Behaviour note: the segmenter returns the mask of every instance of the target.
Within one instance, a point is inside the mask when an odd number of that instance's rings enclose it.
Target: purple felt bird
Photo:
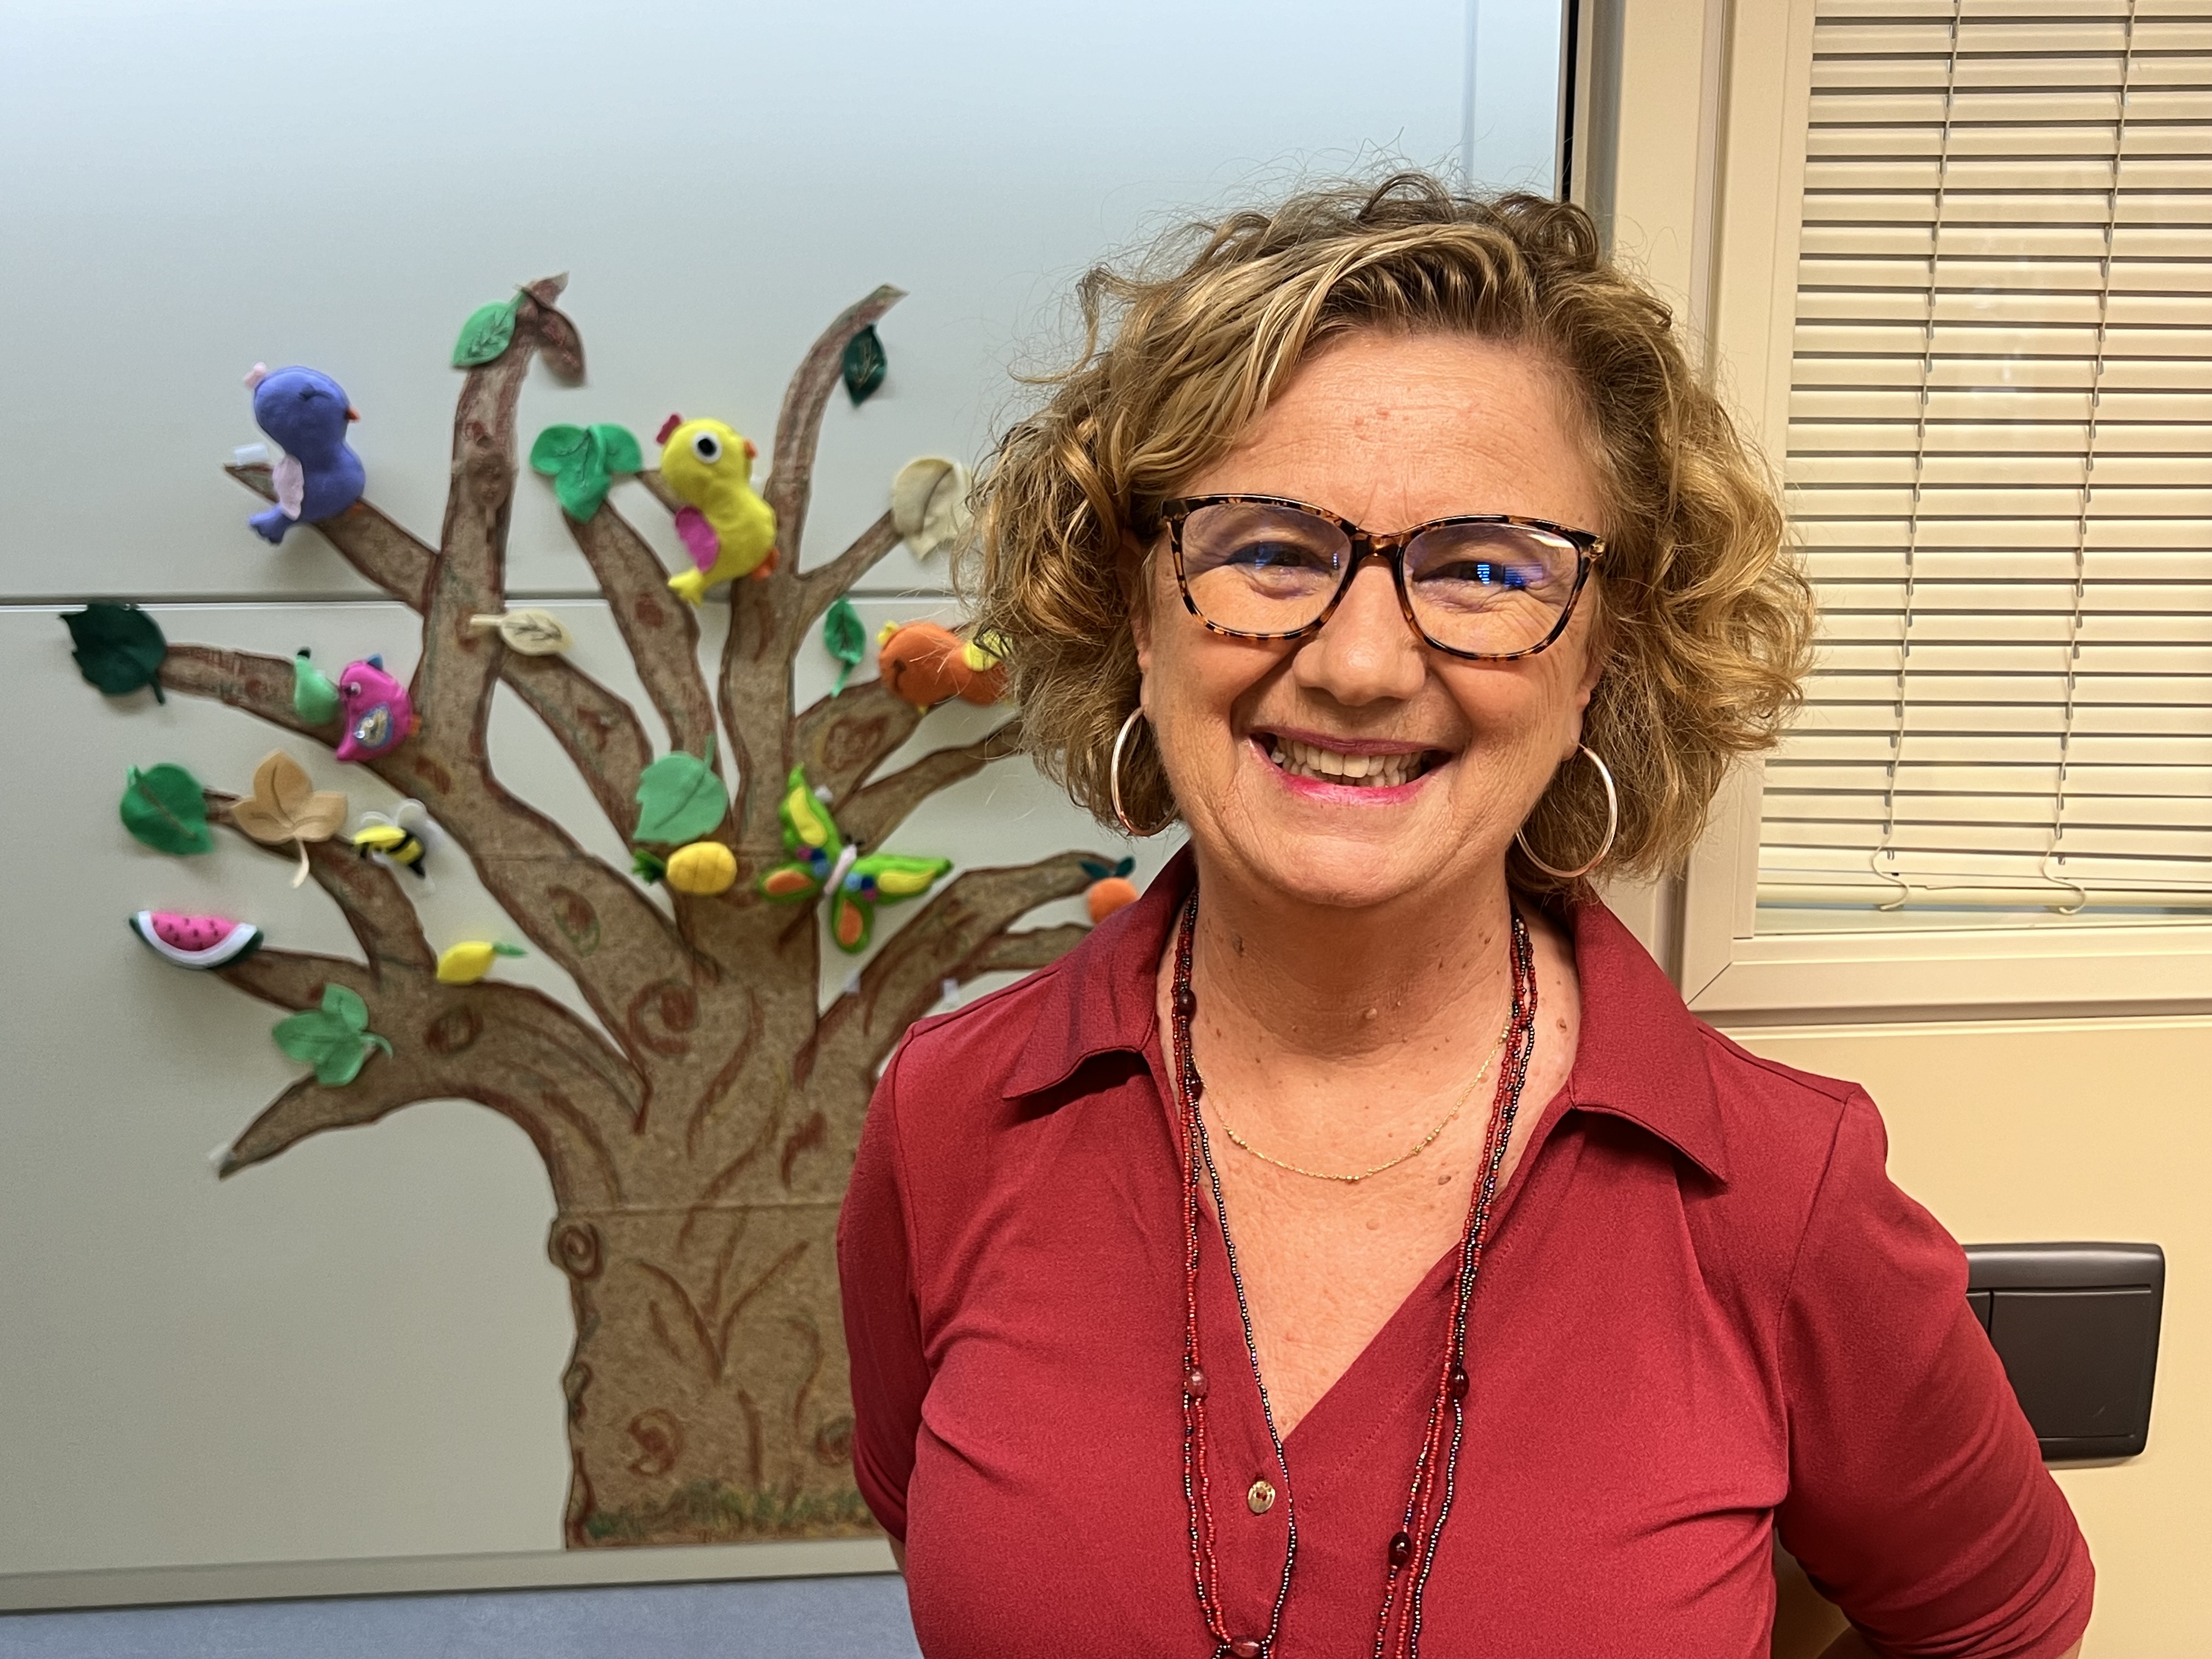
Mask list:
[[[317,523],[341,514],[360,498],[365,486],[364,465],[345,442],[348,422],[359,418],[342,387],[327,375],[301,366],[270,370],[258,363],[246,378],[257,423],[284,452],[271,467],[277,505],[250,517],[248,525],[270,544],[280,544],[294,522]]]

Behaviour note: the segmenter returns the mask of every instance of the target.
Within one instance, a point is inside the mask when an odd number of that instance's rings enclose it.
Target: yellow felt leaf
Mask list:
[[[286,752],[278,750],[269,754],[255,770],[252,794],[234,803],[231,809],[232,820],[246,834],[264,844],[274,845],[290,841],[304,842],[326,841],[337,832],[348,815],[348,799],[343,793],[317,791],[305,769]]]

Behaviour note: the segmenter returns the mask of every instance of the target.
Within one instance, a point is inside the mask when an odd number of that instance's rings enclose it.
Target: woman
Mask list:
[[[2059,1659],[2088,1618],[2087,1554],[1966,1299],[1960,1251],[1884,1174],[1881,1121],[1859,1091],[1755,1059],[1703,1027],[1583,879],[1678,862],[1729,759],[1768,743],[1807,654],[1810,611],[1771,497],[1718,404],[1689,371],[1663,306],[1605,263],[1579,210],[1523,196],[1474,203],[1413,176],[1232,216],[1177,263],[1085,284],[1093,349],[1004,444],[982,487],[982,624],[1006,636],[1027,743],[1082,804],[1139,832],[1182,820],[1189,850],[1059,964],[911,1033],[880,1083],[841,1231],[860,1489],[902,1552],[917,1632],[929,1656],[1765,1655],[1776,1532],[1878,1652]]]

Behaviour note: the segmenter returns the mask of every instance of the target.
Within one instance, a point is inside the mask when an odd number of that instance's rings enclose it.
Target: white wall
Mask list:
[[[543,1255],[551,1199],[531,1149],[499,1119],[459,1103],[410,1109],[375,1128],[321,1138],[220,1187],[205,1163],[293,1073],[265,1036],[274,1011],[155,962],[121,927],[139,906],[242,913],[305,949],[349,949],[334,911],[244,848],[172,861],[129,842],[113,816],[125,766],[176,758],[211,782],[240,782],[276,734],[210,704],[108,704],[76,678],[57,610],[90,596],[154,603],[169,636],[338,661],[378,647],[410,658],[414,627],[310,533],[271,550],[243,527],[253,502],[219,471],[234,446],[257,439],[239,377],[252,362],[313,363],[347,386],[375,501],[427,534],[442,511],[458,324],[516,282],[563,270],[592,373],[581,390],[533,378],[521,422],[617,420],[647,435],[670,410],[722,415],[763,438],[795,358],[835,311],[886,279],[911,291],[883,326],[890,379],[866,408],[830,407],[809,545],[820,558],[880,511],[890,472],[918,451],[975,456],[1008,407],[1007,362],[1054,331],[1060,295],[1088,260],[1174,215],[1389,156],[1455,167],[1468,130],[1468,0],[1133,0],[1103,8],[970,0],[957,7],[391,0],[75,0],[0,8],[0,697],[3,762],[0,1089],[0,1606],[11,1575],[347,1557],[504,1555],[555,1548],[566,1467],[557,1377],[571,1337],[563,1284]],[[1018,763],[939,798],[906,833],[978,860],[1103,839]],[[574,598],[583,666],[632,685],[548,493],[526,477],[512,542],[514,597]],[[520,791],[580,827],[593,816],[548,741],[512,708],[495,726],[497,758]],[[1476,162],[1511,183],[1550,154],[1550,106],[1480,108]],[[501,932],[487,899],[449,860],[428,916],[439,940]],[[1478,87],[1551,84],[1549,62],[1510,74],[1507,4],[1483,0]],[[939,580],[899,556],[871,581],[868,615],[910,614]],[[533,960],[503,971],[568,994],[562,976]],[[354,772],[355,807],[386,804]]]

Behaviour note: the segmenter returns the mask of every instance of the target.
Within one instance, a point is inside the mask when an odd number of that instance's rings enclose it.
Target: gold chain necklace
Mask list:
[[[1250,1145],[1216,1109],[1217,1121],[1231,1142],[1244,1152],[1269,1165],[1308,1178],[1353,1185],[1402,1164],[1425,1151],[1456,1119],[1502,1051],[1512,1029],[1510,1018],[1481,1066],[1463,1088],[1447,1115],[1416,1144],[1394,1158],[1356,1173],[1319,1172],[1274,1157]]]

